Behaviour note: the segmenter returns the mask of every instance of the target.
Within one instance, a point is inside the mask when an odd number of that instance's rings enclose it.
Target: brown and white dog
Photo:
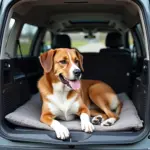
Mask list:
[[[83,68],[82,64],[83,62],[83,58],[81,54],[75,49],[58,48],[54,50],[52,49],[40,55],[40,62],[44,70],[44,74],[38,82],[38,86],[42,101],[43,101],[41,116],[40,121],[48,125],[53,128],[56,133],[57,138],[61,139],[65,139],[69,137],[69,132],[67,128],[61,124],[56,119],[58,118],[64,120],[73,120],[76,115],[80,117],[81,123],[81,128],[86,132],[93,132],[94,128],[93,124],[99,124],[103,126],[109,126],[115,123],[119,116],[121,110],[122,104],[118,99],[114,91],[106,84],[102,82],[93,80],[80,80],[82,74]],[[93,116],[92,123],[90,121],[90,116]]]

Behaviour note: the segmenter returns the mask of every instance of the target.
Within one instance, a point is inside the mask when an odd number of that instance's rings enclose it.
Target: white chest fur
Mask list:
[[[64,85],[60,82],[59,83],[53,84],[53,88],[54,90],[52,95],[48,95],[47,97],[49,101],[48,104],[48,106],[51,112],[57,117],[63,120],[72,120],[77,112],[79,108],[79,103],[80,102],[76,101],[77,94],[69,99],[67,99],[67,97],[69,90],[66,86],[65,88]]]

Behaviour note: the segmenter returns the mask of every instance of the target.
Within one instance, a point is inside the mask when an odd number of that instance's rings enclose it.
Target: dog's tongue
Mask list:
[[[72,89],[77,90],[80,88],[80,81],[69,81],[69,83],[72,88]]]

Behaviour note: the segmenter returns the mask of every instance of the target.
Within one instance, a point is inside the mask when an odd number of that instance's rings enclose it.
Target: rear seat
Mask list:
[[[112,32],[108,33],[108,34],[106,38],[105,44],[107,48],[102,49],[101,48],[100,53],[108,53],[106,54],[111,53],[116,53],[116,55],[119,54],[129,55],[129,57],[131,56],[131,52],[127,49],[124,49],[123,46],[124,46],[123,41],[122,35],[118,32]]]
[[[106,39],[106,45],[108,48],[100,50],[100,52],[99,54],[95,53],[83,53],[84,59],[84,67],[85,71],[83,75],[83,78],[86,79],[96,79],[101,80],[107,83],[112,86],[117,93],[124,92],[128,93],[130,90],[130,76],[132,69],[132,61],[131,56],[129,51],[125,49],[123,49],[119,48],[123,46],[123,43],[121,35],[118,33],[116,33],[112,32],[114,33],[109,33]]]
[[[132,61],[130,51],[123,49],[119,48],[123,46],[123,43],[122,38],[120,34],[115,32],[112,32],[107,35],[106,41],[106,45],[108,48],[100,50],[100,53],[81,53],[84,57],[84,62],[83,64],[84,68],[83,79],[92,79],[101,80],[109,84],[117,93],[124,92],[128,93],[130,90],[130,74],[132,70]],[[52,48],[71,48],[71,43],[70,39],[68,35],[62,34],[64,35],[55,35],[52,42]]]

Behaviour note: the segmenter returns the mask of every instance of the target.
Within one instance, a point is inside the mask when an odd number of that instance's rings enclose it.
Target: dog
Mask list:
[[[68,138],[70,134],[68,129],[57,120],[57,118],[63,120],[73,120],[75,116],[79,116],[81,121],[81,129],[86,132],[93,132],[94,128],[94,124],[99,124],[103,126],[108,126],[112,125],[119,119],[119,115],[121,111],[122,105],[114,91],[110,86],[105,83],[101,81],[89,80],[82,80],[81,77],[84,70],[83,65],[83,57],[77,49],[57,48],[59,49],[52,49],[40,55],[40,61],[42,68],[43,66],[44,74],[39,80],[38,83],[38,88],[43,102],[41,116],[40,121],[51,127],[55,131],[57,138],[63,140]],[[90,120],[90,116],[93,117],[92,124]]]

